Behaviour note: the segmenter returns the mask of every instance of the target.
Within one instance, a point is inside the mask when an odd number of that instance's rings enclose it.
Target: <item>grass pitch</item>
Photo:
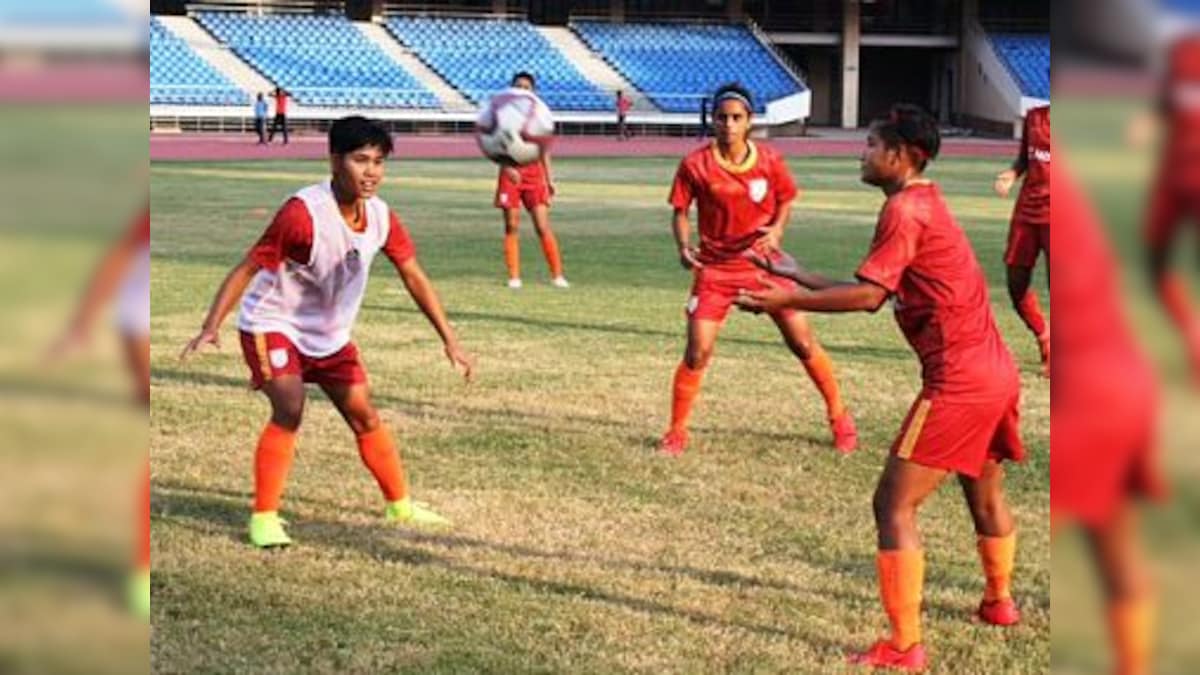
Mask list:
[[[483,161],[392,161],[382,195],[406,222],[467,349],[478,358],[478,382],[466,387],[447,366],[436,338],[383,258],[377,263],[356,333],[383,419],[397,434],[415,494],[456,521],[449,534],[386,527],[377,488],[357,458],[352,435],[319,391],[312,388],[284,506],[297,547],[265,554],[243,542],[250,500],[253,445],[269,411],[265,398],[248,391],[232,316],[223,329],[223,349],[180,365],[177,350],[194,334],[218,285],[290,192],[327,175],[323,161],[153,165],[153,405],[152,418],[154,577],[152,667],[158,672],[430,672],[557,673],[846,672],[844,650],[869,644],[886,627],[875,585],[871,493],[887,449],[919,387],[919,367],[889,314],[812,317],[816,334],[835,360],[845,397],[857,417],[862,448],[846,459],[830,449],[820,398],[767,319],[735,313],[725,327],[693,418],[693,447],[678,461],[651,452],[668,419],[671,376],[684,347],[684,307],[690,280],[675,261],[665,199],[678,158],[564,159],[554,161],[560,193],[552,212],[572,289],[552,289],[528,218],[522,222],[524,290],[505,289],[499,213],[491,207],[495,169]],[[1036,375],[1036,345],[1007,304],[1001,260],[1011,203],[989,194],[997,161],[946,159],[934,171],[990,278],[995,315],[1023,370],[1023,433],[1032,458],[1009,472],[1009,497],[1021,532],[1014,588],[1026,619],[1006,632],[970,622],[983,585],[968,513],[952,481],[925,505],[921,519],[928,560],[924,618],[935,672],[1030,673],[1049,670],[1049,386]],[[868,247],[882,195],[857,181],[857,162],[848,158],[794,158],[789,162],[803,189],[784,246],[818,271],[848,277]]]

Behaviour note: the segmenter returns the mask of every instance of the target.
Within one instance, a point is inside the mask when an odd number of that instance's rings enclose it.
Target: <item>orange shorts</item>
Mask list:
[[[974,478],[980,475],[987,460],[1023,461],[1025,450],[1019,434],[1019,391],[1010,398],[999,397],[992,401],[966,400],[922,393],[911,408],[891,449],[891,454],[921,465],[953,472]]]
[[[1015,217],[1010,225],[1007,248],[1004,257],[1005,263],[1010,266],[1032,268],[1035,264],[1040,253],[1044,252],[1048,261],[1050,254],[1050,227],[1046,224],[1032,223]]]
[[[526,209],[531,209],[539,205],[549,205],[551,200],[549,187],[544,179],[540,180],[523,179],[514,181],[508,176],[508,171],[502,170],[499,174],[494,203],[495,208],[505,209],[518,208],[523,204]]]
[[[772,276],[748,263],[743,264],[739,262],[733,265],[715,264],[706,266],[694,272],[694,281],[686,307],[687,316],[692,319],[724,321],[740,290],[760,290],[766,288],[763,279],[768,278],[775,284],[791,289],[799,287],[794,281],[782,277]],[[787,309],[780,312],[781,317],[793,314],[794,310]]]
[[[288,337],[279,332],[255,333],[240,331],[240,341],[244,359],[250,371],[252,388],[259,389],[267,381],[287,375],[300,375],[303,381],[326,385],[351,385],[367,382],[366,370],[361,363],[356,345],[352,342],[333,354],[318,358],[305,355],[299,351]]]

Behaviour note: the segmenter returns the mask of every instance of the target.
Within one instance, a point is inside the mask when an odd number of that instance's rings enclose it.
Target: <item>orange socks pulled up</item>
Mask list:
[[[924,568],[923,549],[903,549],[897,550],[879,551],[877,555],[877,570],[882,601],[892,628],[891,644],[903,652],[921,641],[921,631],[920,616],[923,586]]]
[[[685,362],[681,362],[675,373],[673,383],[672,410],[670,431],[686,431],[688,421],[695,401],[699,393],[705,369],[698,369],[694,370],[688,367]]]
[[[1109,628],[1117,663],[1114,671],[1120,675],[1146,675],[1151,672],[1150,664],[1155,625],[1155,604],[1151,596],[1142,598],[1112,602],[1108,608]]]
[[[506,233],[504,237],[504,253],[505,263],[508,271],[509,279],[516,279],[520,278],[520,253],[519,238],[517,232]]]
[[[399,454],[396,448],[391,434],[387,428],[381,425],[374,430],[358,436],[357,441],[361,458],[378,483],[387,501],[396,501],[404,498],[408,491],[405,476]]]
[[[1010,585],[1014,566],[1016,547],[1016,536],[1015,531],[1006,536],[1001,537],[977,536],[977,547],[986,579],[984,599],[987,603],[1011,598]]]
[[[563,275],[563,268],[560,251],[558,245],[555,235],[548,229],[541,238],[541,246],[552,278],[556,278]]]
[[[255,491],[254,512],[269,512],[278,510],[289,470],[293,460],[296,437],[296,433],[270,422],[262,431],[255,454]]]
[[[841,417],[845,412],[845,407],[840,396],[840,390],[834,372],[833,362],[827,353],[817,342],[813,341],[808,359],[801,361],[810,378],[817,387],[826,402],[828,418],[832,421]]]

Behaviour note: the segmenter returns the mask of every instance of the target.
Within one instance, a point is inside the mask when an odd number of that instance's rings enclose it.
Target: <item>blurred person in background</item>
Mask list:
[[[1171,257],[1185,224],[1195,225],[1200,219],[1200,33],[1190,32],[1175,39],[1168,49],[1163,80],[1160,89],[1157,111],[1165,130],[1156,178],[1151,188],[1145,231],[1149,269],[1155,291],[1176,329],[1180,332],[1185,343],[1194,382],[1200,386],[1200,321],[1188,291],[1188,284],[1182,275],[1172,269]]]
[[[258,93],[256,99],[254,106],[255,130],[258,137],[258,144],[263,145],[267,144],[266,133],[266,127],[268,112],[268,105],[262,93]]]
[[[281,132],[283,137],[283,142],[286,146],[289,141],[287,122],[287,109],[290,97],[290,94],[278,85],[273,92],[273,96],[275,103],[275,115],[267,140],[269,144],[272,140],[277,132]]]
[[[632,107],[632,101],[629,97],[624,95],[623,91],[619,90],[616,93],[616,100],[615,105],[617,113],[617,140],[622,141],[627,140],[631,135],[628,130],[626,123],[627,114]]]
[[[149,204],[121,238],[104,255],[92,276],[66,330],[51,348],[50,358],[58,360],[89,343],[100,314],[113,298],[117,298],[115,319],[139,403],[148,410],[150,402],[150,334],[149,330],[150,238],[150,213]],[[129,602],[134,612],[143,617],[149,617],[151,599],[150,504],[149,457],[143,479],[139,486],[140,494],[136,530],[138,534],[134,566],[129,589]]]
[[[1050,246],[1050,184],[1049,177],[1051,129],[1049,105],[1029,109],[1025,117],[1019,152],[1011,167],[997,175],[993,188],[999,196],[1007,198],[1017,179],[1023,176],[1024,180],[1012,215],[1008,243],[1004,257],[1009,296],[1016,311],[1038,342],[1043,374],[1049,376],[1050,348],[1051,344],[1049,325],[1042,314],[1037,293],[1030,288],[1032,273],[1040,253],[1044,253],[1049,268]]]

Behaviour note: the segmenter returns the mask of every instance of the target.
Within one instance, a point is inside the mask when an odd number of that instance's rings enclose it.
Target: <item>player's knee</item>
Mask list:
[[[891,532],[901,531],[908,527],[912,524],[916,506],[897,499],[889,492],[885,490],[876,490],[872,504],[875,521],[878,529],[882,531]]]
[[[291,431],[296,431],[300,426],[302,420],[303,410],[303,402],[294,403],[288,402],[287,403],[277,404],[273,407],[272,414],[272,423],[278,426]]]
[[[363,435],[374,431],[381,426],[381,421],[375,409],[369,407],[364,410],[355,412],[354,414],[350,415],[348,421],[353,431],[357,435]]]
[[[713,352],[712,348],[691,346],[685,352],[684,362],[690,370],[697,370],[706,368],[711,360]]]

